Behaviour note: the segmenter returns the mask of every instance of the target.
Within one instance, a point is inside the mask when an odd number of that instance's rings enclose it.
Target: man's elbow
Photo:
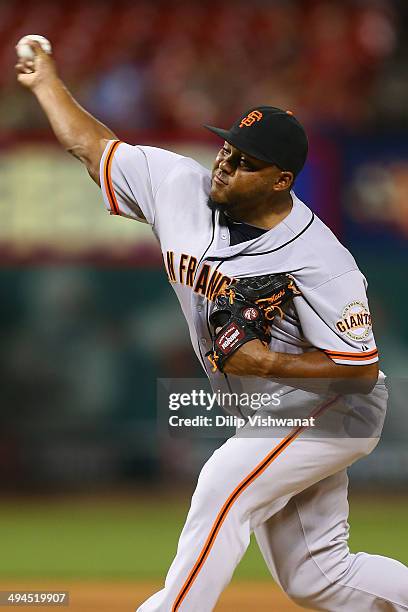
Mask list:
[[[355,366],[363,371],[357,379],[361,385],[361,389],[360,393],[365,394],[369,394],[374,388],[378,380],[379,370],[379,366],[377,361],[376,363],[365,366]]]
[[[360,378],[362,379],[358,379],[354,380],[355,388],[352,392],[366,395],[372,392],[376,384],[378,379],[369,378]]]
[[[336,391],[343,394],[361,394],[368,395],[374,388],[378,379],[379,370],[378,363],[361,366],[342,366],[348,370],[345,371],[345,376],[335,380],[333,383]]]
[[[102,156],[108,142],[108,140],[104,138],[102,139],[98,138],[93,140],[75,145],[68,148],[67,152],[71,154],[85,165],[90,176],[100,187],[100,176],[99,178],[100,163]]]

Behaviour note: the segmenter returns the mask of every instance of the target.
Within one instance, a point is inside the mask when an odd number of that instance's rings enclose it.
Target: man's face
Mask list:
[[[243,211],[247,208],[269,203],[274,192],[281,192],[289,188],[292,181],[287,182],[288,174],[293,178],[292,174],[284,172],[276,166],[256,159],[242,152],[231,144],[225,142],[215,160],[212,172],[212,178],[210,196],[210,205],[232,212]]]

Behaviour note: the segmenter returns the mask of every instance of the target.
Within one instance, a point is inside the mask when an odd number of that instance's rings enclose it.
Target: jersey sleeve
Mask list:
[[[330,280],[311,290],[298,284],[303,294],[294,300],[295,305],[305,339],[315,347],[322,350],[336,363],[346,365],[368,365],[378,361],[378,352],[373,334],[371,317],[366,292],[366,280],[357,269]]]
[[[170,151],[153,147],[135,146],[119,141],[109,141],[102,156],[100,166],[100,183],[106,208],[111,214],[124,216],[154,225],[156,209],[156,194],[161,185],[173,168],[183,157]]]

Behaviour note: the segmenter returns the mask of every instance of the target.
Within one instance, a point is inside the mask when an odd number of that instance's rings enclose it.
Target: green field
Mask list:
[[[142,580],[163,578],[174,553],[178,537],[188,505],[188,500],[172,501],[160,498],[148,500],[96,500],[92,501],[76,500],[34,502],[21,500],[17,503],[3,502],[0,507],[0,537],[2,553],[0,557],[0,578],[63,578],[98,579],[102,578]],[[381,501],[376,498],[355,499],[351,504],[351,549],[392,556],[408,564],[407,522],[408,498],[385,498]],[[269,576],[256,546],[253,542],[234,577],[239,578],[263,580]]]

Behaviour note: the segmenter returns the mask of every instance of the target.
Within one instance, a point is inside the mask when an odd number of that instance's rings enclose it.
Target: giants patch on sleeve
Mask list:
[[[355,341],[363,341],[371,334],[372,324],[370,312],[363,302],[356,300],[346,305],[342,313],[341,317],[336,323],[337,330],[351,339]]]

